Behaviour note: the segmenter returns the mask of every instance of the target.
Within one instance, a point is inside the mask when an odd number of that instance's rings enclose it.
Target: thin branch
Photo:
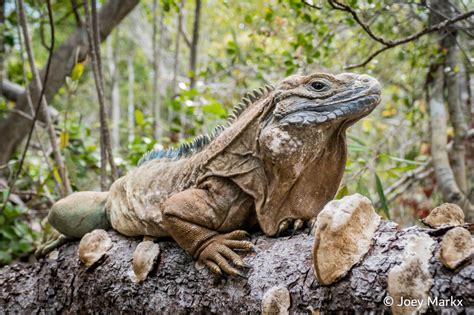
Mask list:
[[[48,105],[45,97],[40,97],[39,101],[41,105],[39,108],[42,112],[45,118],[46,130],[48,134],[54,158],[60,178],[60,180],[56,179],[60,184],[61,189],[59,191],[61,196],[64,197],[72,192],[66,168],[63,160],[60,151],[56,136],[48,109]],[[39,72],[35,65],[35,60],[27,23],[24,8],[23,0],[19,0],[18,5],[19,19],[21,27],[23,31],[23,36],[25,44],[25,48],[33,78],[37,90],[41,90],[46,87],[42,84]],[[54,48],[54,40],[51,40],[51,44],[46,46],[51,55]],[[49,21],[50,25],[54,23],[52,19],[52,13],[48,11]],[[32,105],[31,98],[28,93],[26,98],[30,97],[28,100],[32,110],[33,110]],[[51,37],[54,38],[54,26],[51,29]]]
[[[20,51],[20,56],[22,68],[22,72],[23,80],[26,84],[28,82],[25,65],[24,54],[24,49],[22,40],[21,29],[21,23],[18,23],[17,28],[17,32],[19,41]],[[37,129],[34,129],[35,137],[39,144],[39,147],[44,159],[50,173],[53,173],[53,167],[50,162],[48,157],[49,155],[44,146],[39,136],[39,133]],[[33,102],[31,96],[30,90],[27,88],[25,92],[26,97],[31,113],[35,113]],[[55,176],[52,176],[56,186],[57,191],[60,195],[61,189],[61,184]],[[20,9],[17,5],[17,16],[20,16]],[[44,123],[39,122],[37,123],[41,126]],[[32,116],[30,120],[34,120]],[[42,126],[45,128],[47,126]]]
[[[102,92],[102,97],[104,97],[103,89],[103,85],[104,79],[103,79],[101,59],[100,42],[100,33],[98,19],[97,7],[96,0],[92,0],[92,6],[91,10],[92,20],[92,27],[94,38],[94,42],[96,51],[96,55],[98,67],[98,70]],[[118,177],[118,173],[113,156],[109,130],[107,121],[105,118],[104,123],[104,129],[102,130],[104,133],[104,139],[108,158],[111,169],[111,173],[112,181],[115,181]],[[104,110],[106,109],[105,102],[105,97],[103,100],[104,106]]]
[[[72,13],[73,11],[76,22],[77,27],[82,27],[83,23],[79,13],[78,10],[80,5],[78,5],[77,0],[70,0],[72,8]]]
[[[25,89],[20,85],[10,81],[6,79],[2,79],[0,84],[2,88],[0,92],[0,95],[9,100],[16,102],[19,98],[25,91]]]
[[[110,143],[110,138],[103,86],[103,79],[101,70],[100,53],[100,45],[97,19],[96,4],[95,0],[92,0],[92,8],[90,11],[88,0],[83,0],[86,18],[86,26],[92,60],[92,66],[99,103],[100,123],[100,131],[101,175],[101,187],[102,191],[108,190],[106,164],[107,166],[107,159],[112,169],[112,177],[114,181],[117,176],[117,170],[114,163]]]
[[[388,46],[393,45],[393,41],[391,40],[387,40],[373,33],[368,24],[365,23],[359,16],[355,11],[355,10],[348,5],[343,4],[335,0],[329,0],[329,4],[335,9],[348,12],[351,14],[354,19],[364,30],[370,37],[376,41]]]
[[[354,19],[372,39],[384,45],[384,46],[373,53],[362,62],[355,64],[346,66],[345,69],[351,69],[364,66],[370,62],[371,60],[384,51],[397,46],[402,45],[415,40],[425,35],[445,28],[450,25],[466,19],[473,15],[474,15],[474,9],[467,12],[445,20],[435,25],[426,28],[414,34],[407,37],[396,40],[388,40],[375,34],[368,25],[368,24],[363,21],[354,9],[347,5],[334,0],[329,0],[329,4],[335,9],[350,13]]]
[[[33,119],[27,138],[26,144],[19,163],[18,168],[11,181],[10,188],[7,193],[7,195],[2,206],[0,213],[4,213],[3,212],[8,202],[10,194],[14,189],[16,181],[20,174],[22,169],[23,165],[29,146],[33,132],[35,124],[37,120],[40,107],[43,99],[50,68],[52,56],[52,50],[54,47],[55,40],[54,33],[54,26],[51,7],[50,0],[46,0],[48,14],[50,18],[51,36],[51,48],[52,48],[49,52],[45,73],[39,99],[36,108]],[[22,4],[22,0],[18,0],[17,5]]]
[[[309,7],[310,7],[314,9],[320,10],[323,8],[321,7],[316,5],[308,2],[307,0],[302,0],[302,3]]]
[[[180,30],[179,30],[185,42],[185,43],[189,49],[191,47],[191,43],[186,34],[184,31],[185,30],[181,27],[180,26]]]

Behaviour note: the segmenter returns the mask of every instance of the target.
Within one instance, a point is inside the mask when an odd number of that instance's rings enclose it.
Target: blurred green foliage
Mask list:
[[[12,205],[12,204],[8,202],[4,210],[0,215],[0,266],[10,263],[14,259],[29,254],[33,249],[34,243],[38,236],[38,233],[34,232],[24,220],[23,216],[28,212],[28,209]],[[4,192],[2,202],[0,202],[0,206],[3,206],[4,199],[6,195]]]

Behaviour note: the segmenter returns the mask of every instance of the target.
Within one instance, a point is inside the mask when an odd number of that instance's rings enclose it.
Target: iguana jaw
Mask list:
[[[371,94],[356,97],[352,99],[326,105],[315,106],[311,104],[300,108],[289,113],[284,117],[280,121],[282,125],[289,124],[299,124],[306,126],[314,124],[331,123],[335,120],[357,120],[369,114],[376,106],[380,101],[380,94]]]

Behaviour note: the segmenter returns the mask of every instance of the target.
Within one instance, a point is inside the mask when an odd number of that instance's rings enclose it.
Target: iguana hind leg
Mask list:
[[[248,236],[247,232],[238,229],[248,225],[248,219],[250,215],[252,200],[233,183],[225,179],[214,178],[209,180],[198,189],[189,189],[172,196],[164,203],[163,222],[166,229],[180,246],[208,267],[213,272],[219,274],[223,272],[232,275],[242,275],[236,267],[245,267],[243,260],[234,250],[251,250],[254,244],[243,239]]]
[[[108,217],[105,209],[105,205],[108,197],[108,192],[76,192],[60,200],[53,205],[48,216],[48,221],[54,230],[46,242],[38,247],[36,254],[38,257],[43,256],[70,240],[80,238],[87,233],[97,229],[108,229],[110,226]]]

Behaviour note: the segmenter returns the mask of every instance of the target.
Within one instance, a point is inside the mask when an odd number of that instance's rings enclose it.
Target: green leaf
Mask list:
[[[380,179],[378,175],[374,171],[376,187],[377,193],[378,194],[381,206],[381,208],[386,218],[390,220],[391,216],[390,217],[390,212],[388,207],[386,198],[384,193],[382,184]]]
[[[74,67],[72,71],[71,76],[72,80],[75,81],[79,80],[79,79],[82,75],[83,74],[84,66],[82,63],[77,63]]]
[[[343,198],[343,197],[348,195],[349,193],[347,185],[343,185],[338,191],[334,199],[339,199]]]
[[[12,226],[8,226],[4,228],[0,233],[1,234],[7,239],[10,240],[15,240],[17,237],[15,231],[14,231]]]
[[[348,144],[348,150],[351,152],[365,152],[367,151],[367,147],[356,144]]]
[[[1,251],[0,249],[0,266],[3,265],[9,264],[12,260],[12,256],[7,252],[5,251]]]
[[[141,126],[145,125],[145,121],[144,117],[143,112],[137,109],[134,113],[136,123],[140,126]]]
[[[397,157],[389,156],[389,158],[395,161],[402,162],[407,164],[418,165],[423,165],[424,163],[411,160],[409,160]]]

